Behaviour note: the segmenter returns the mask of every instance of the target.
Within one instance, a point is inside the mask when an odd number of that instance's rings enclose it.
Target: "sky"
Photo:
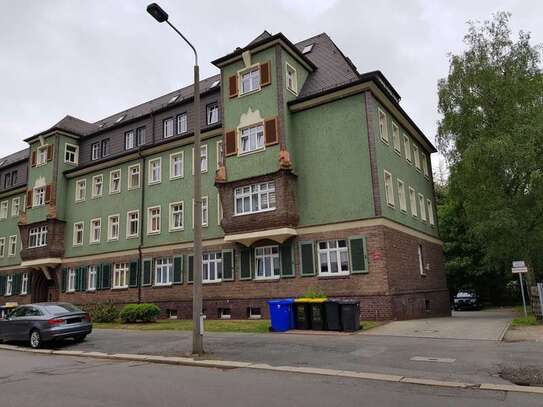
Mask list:
[[[167,25],[158,23],[146,13],[147,0],[0,0],[0,157],[25,148],[24,139],[48,128],[68,114],[92,122],[192,83],[193,53]],[[439,117],[437,109],[437,81],[447,75],[450,53],[459,54],[464,48],[463,37],[467,29],[466,20],[487,20],[497,11],[511,11],[511,26],[515,36],[521,29],[532,33],[533,43],[543,43],[543,1],[531,0],[378,0],[282,0],[254,2],[249,0],[205,1],[159,0],[159,4],[169,13],[170,19],[199,49],[201,77],[205,77],[218,73],[211,61],[245,45],[265,29],[272,33],[283,32],[293,43],[326,31],[346,56],[350,57],[361,73],[380,69],[402,97],[401,105],[430,140],[434,141]],[[434,170],[443,159],[435,154],[432,158]]]

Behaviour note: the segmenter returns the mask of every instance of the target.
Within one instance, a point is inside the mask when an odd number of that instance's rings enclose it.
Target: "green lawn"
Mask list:
[[[514,308],[514,309],[517,315],[517,317],[513,319],[512,324],[513,327],[522,326],[528,326],[539,325],[540,323],[536,318],[529,308],[527,309],[528,313],[528,317],[524,317],[524,311],[522,306],[518,306]]]

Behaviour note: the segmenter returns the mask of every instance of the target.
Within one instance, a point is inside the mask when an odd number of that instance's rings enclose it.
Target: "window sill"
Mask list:
[[[120,191],[110,191],[109,194],[110,195],[120,194],[122,192]]]
[[[158,185],[161,184],[161,181],[156,181],[152,182],[148,182],[148,186]]]
[[[147,232],[148,237],[149,236],[153,236],[160,235],[161,232],[159,231],[155,231],[151,232]]]
[[[255,277],[254,280],[255,282],[262,283],[271,283],[280,281],[281,277],[279,276],[275,277],[263,278]]]
[[[298,92],[295,90],[288,87],[287,86],[287,90],[293,94],[293,95],[298,96]]]
[[[127,234],[126,239],[135,239],[139,238],[139,235],[128,235]]]
[[[168,232],[172,233],[184,231],[184,228],[173,228],[168,230],[170,231]]]
[[[90,245],[99,245],[100,243],[100,241],[92,241],[94,242],[89,242]]]
[[[121,291],[122,290],[128,290],[129,287],[127,286],[124,286],[120,287],[112,287],[111,290]]]
[[[272,208],[270,209],[269,209],[253,212],[246,213],[234,214],[233,217],[245,216],[250,215],[255,215],[259,214],[273,211],[277,209],[278,208]]]
[[[260,87],[257,89],[251,90],[243,93],[239,92],[238,97],[238,98],[242,98],[243,97],[252,95],[257,93],[261,91],[263,89]]]
[[[345,274],[344,272],[343,274],[329,275],[318,275],[317,278],[320,279],[324,280],[331,279],[346,279],[350,277],[352,275],[349,273]]]
[[[108,237],[107,242],[114,242],[119,241],[119,238],[109,238]]]
[[[140,189],[140,186],[139,185],[137,186],[128,187],[127,190],[130,191]]]
[[[169,179],[172,180],[183,179],[184,177],[184,175],[179,175],[181,176],[174,176],[172,177],[171,175]]]
[[[237,156],[240,157],[251,155],[257,153],[262,152],[266,150],[265,146],[262,147],[251,151],[243,152],[238,152]]]
[[[151,286],[154,288],[162,288],[173,287],[173,283],[165,283],[163,284],[155,284]]]
[[[92,196],[91,199],[98,199],[102,197],[104,195],[94,195],[96,196]]]
[[[223,283],[221,282],[224,280],[220,279],[222,280],[217,280],[207,281],[203,280],[202,283],[206,285],[210,285]]]

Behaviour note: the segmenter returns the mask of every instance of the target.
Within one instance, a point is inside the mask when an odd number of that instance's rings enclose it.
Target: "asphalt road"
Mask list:
[[[144,406],[233,406],[237,407],[334,406],[419,406],[423,407],[440,405],[470,407],[541,406],[543,401],[540,396],[493,391],[447,389],[414,385],[295,374],[250,371],[244,369],[224,370],[128,362],[124,363],[100,360],[0,351],[0,406],[5,407],[49,407],[68,406],[72,407],[127,406],[133,407]]]

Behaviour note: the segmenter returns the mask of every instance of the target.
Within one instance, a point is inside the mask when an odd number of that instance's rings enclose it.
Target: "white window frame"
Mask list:
[[[124,133],[125,137],[125,150],[129,150],[134,148],[136,145],[136,138],[135,131],[133,130],[129,130]]]
[[[421,170],[420,156],[418,147],[415,145],[413,145],[413,149],[414,161],[416,169],[420,172]]]
[[[277,199],[275,189],[275,184],[274,180],[269,182],[241,186],[234,189],[234,216],[240,216],[271,211],[276,209]],[[258,209],[253,208],[253,195],[257,194]],[[244,203],[247,198],[249,201],[249,211],[244,211]],[[241,199],[242,207],[243,211],[239,212],[237,203],[238,199]],[[263,196],[266,196],[267,208],[262,209]],[[265,184],[266,186],[264,192],[262,189]],[[243,191],[249,187],[249,191]],[[255,187],[256,191],[253,191],[253,187]]]
[[[184,230],[184,201],[180,201],[176,202],[173,202],[169,204],[169,231],[171,232],[180,231]],[[180,213],[181,215],[181,225],[179,226],[175,226],[174,221],[174,214],[177,214],[175,213]],[[178,205],[182,206],[180,211],[179,210],[174,212],[174,206],[180,206]]]
[[[108,241],[115,241],[119,240],[120,236],[120,229],[121,225],[120,218],[120,214],[114,214],[108,216]],[[116,226],[116,231],[115,229]]]
[[[19,216],[21,207],[21,199],[20,197],[16,197],[12,199],[11,208],[11,215],[12,217],[16,217]]]
[[[153,185],[161,183],[162,175],[162,157],[158,157],[153,159],[149,160],[148,169],[149,172],[148,177],[148,185]],[[153,178],[153,165],[158,162],[158,178],[156,179]]]
[[[200,146],[200,155],[201,173],[207,173],[208,171],[208,146],[209,145],[205,144]],[[192,175],[194,175],[195,167],[195,157],[194,146],[192,149]]]
[[[238,134],[238,156],[245,155],[265,150],[265,131],[263,122],[261,122],[239,129]],[[243,138],[247,138],[247,144],[248,148],[243,149]],[[251,148],[251,142],[254,138],[254,148]]]
[[[6,219],[8,218],[9,208],[9,201],[7,200],[0,202],[0,220]]]
[[[399,155],[401,155],[401,147],[400,130],[399,126],[393,120],[392,122],[392,127],[393,145],[394,151]]]
[[[99,174],[92,177],[92,185],[91,196],[93,199],[98,198],[103,196],[104,188],[104,179],[103,174]],[[100,185],[100,193],[98,193],[97,189],[97,185]],[[99,183],[96,181],[100,181]]]
[[[101,158],[101,143],[99,142],[95,142],[91,144],[91,160],[93,161],[97,160]]]
[[[334,239],[330,240],[317,241],[318,253],[318,272],[319,276],[341,276],[350,274],[349,254],[348,247],[348,241],[345,239]],[[342,270],[341,262],[343,262],[341,258],[342,254],[347,258],[347,270]],[[322,270],[322,255],[326,255],[326,265],[328,271],[324,272]],[[337,262],[337,272],[332,272],[332,264]],[[340,242],[345,242],[345,247],[339,247]],[[321,248],[322,243],[326,243],[326,248]],[[334,243],[334,247],[330,247],[331,243]],[[333,255],[335,255],[335,261],[332,260]]]
[[[222,204],[220,199],[220,195],[221,194],[217,193],[217,219],[218,223],[216,223],[220,226],[224,215],[223,213],[223,209]]]
[[[176,120],[176,130],[178,135],[186,133],[188,130],[188,117],[186,112],[177,115]]]
[[[296,69],[291,65],[287,62],[286,65],[286,85],[287,89],[295,95],[298,95],[297,73]],[[293,85],[291,88],[289,85],[289,77],[292,77],[292,81]]]
[[[184,177],[184,151],[181,151],[170,154],[170,180],[182,178]],[[175,174],[175,160],[176,158],[180,158],[180,172],[179,174]]]
[[[122,173],[121,169],[117,169],[110,172],[109,195],[110,194],[116,194],[121,193],[122,189]],[[114,182],[115,178],[114,177],[117,173],[118,175],[118,188],[114,190]]]
[[[280,253],[278,245],[271,245],[267,246],[255,247],[255,280],[274,280],[280,278],[281,270]],[[269,275],[266,275],[267,270],[266,269],[267,264],[272,267],[269,271]],[[260,272],[259,265],[263,265],[262,271],[262,275],[259,275]],[[276,249],[276,253],[272,252]],[[273,266],[277,265],[277,269]]]
[[[379,134],[381,139],[384,143],[389,144],[388,128],[387,123],[387,116],[385,112],[380,108],[378,108],[378,116]]]
[[[173,275],[174,271],[173,258],[171,257],[160,257],[155,259],[154,263],[155,273],[155,277],[154,286],[171,286],[173,283]]]
[[[431,226],[434,226],[435,224],[434,212],[433,208],[433,204],[431,200],[429,199],[426,200],[427,206],[428,219]]]
[[[92,244],[99,244],[101,240],[101,231],[102,227],[101,222],[101,218],[95,218],[90,220],[90,228],[89,243]],[[99,231],[98,232],[98,237],[96,240],[94,234],[95,230]]]
[[[162,206],[158,205],[156,206],[148,207],[147,210],[147,235],[156,235],[161,233],[161,207]],[[158,218],[158,224],[157,222],[158,229],[154,229],[152,228],[153,220],[154,216]],[[158,216],[152,214],[152,211],[156,210],[157,208],[158,210]]]
[[[6,249],[6,238],[4,237],[0,237],[0,258],[1,258],[5,257]]]
[[[253,66],[238,72],[239,78],[239,95],[241,96],[260,91],[261,89],[261,80],[260,65],[253,65]],[[247,90],[244,90],[244,77],[248,75],[248,82],[250,86]],[[254,85],[256,81],[256,86]]]
[[[77,165],[78,164],[79,152],[79,146],[69,143],[65,143],[64,159],[64,163]],[[68,151],[68,147],[72,147],[76,150],[74,151]],[[73,155],[73,160],[68,159],[68,154]]]
[[[217,283],[222,281],[223,277],[223,269],[222,252],[219,251],[215,252],[208,252],[202,254],[202,279],[203,283]],[[210,278],[212,267],[214,270],[214,278]],[[206,276],[206,271],[207,273],[207,279]]]
[[[418,218],[417,199],[416,190],[412,187],[410,185],[409,190],[409,195],[410,201],[411,213],[413,217]]]
[[[72,267],[67,269],[67,271],[66,292],[75,292],[75,288],[76,272],[75,268]]]
[[[424,176],[427,178],[429,178],[429,171],[428,160],[426,154],[423,153],[422,156],[422,165]]]
[[[409,136],[407,134],[403,133],[404,147],[404,152],[405,158],[411,165],[412,161],[412,158],[410,142]]]
[[[45,204],[46,186],[42,186],[38,187],[33,188],[33,203],[32,207],[40,207],[45,206]]]
[[[83,246],[84,242],[84,223],[85,222],[81,221],[79,222],[75,222],[73,226],[73,245],[74,247]],[[77,237],[79,232],[81,233],[81,240],[79,243]],[[79,231],[78,228],[80,225],[81,229]]]
[[[40,226],[29,229],[28,242],[28,248],[30,249],[42,247],[46,247],[48,242],[48,228],[45,224],[44,226]],[[35,243],[31,244],[33,237],[35,238]]]
[[[135,142],[138,147],[143,145],[146,144],[146,128],[145,126],[141,126],[141,127],[136,128],[135,133]]]
[[[208,226],[209,216],[209,203],[208,196],[202,196],[201,200],[202,202],[201,208],[202,214],[201,219],[202,223],[202,227],[206,227]],[[192,203],[192,227],[194,230],[195,220],[195,215],[194,217],[195,211],[194,212],[195,207],[195,203],[193,198]]]
[[[222,160],[223,162],[224,148],[223,142],[222,140],[218,140],[216,143],[216,169],[219,169],[221,165]]]
[[[87,269],[87,291],[96,291],[97,281],[97,266],[95,265],[89,265]]]
[[[219,108],[218,103],[211,103],[206,106],[206,121],[207,125],[210,125],[215,124],[219,122]]]
[[[387,205],[393,208],[395,207],[394,189],[393,184],[393,178],[391,173],[386,170],[384,170],[384,180],[385,198]]]
[[[140,188],[141,184],[141,168],[140,164],[136,164],[128,167],[128,176],[127,174],[128,180],[128,190],[132,190]],[[133,175],[132,173],[132,169],[134,169],[137,168],[138,180],[138,184],[136,185],[133,184],[133,180],[132,179]]]
[[[41,166],[47,164],[48,158],[48,145],[45,145],[38,147],[36,153],[36,167]]]
[[[425,276],[426,274],[426,270],[424,266],[424,262],[423,249],[421,244],[419,244],[417,249],[418,253],[419,272],[421,276]]]
[[[28,272],[24,272],[23,274],[22,272],[21,285],[21,290],[20,294],[23,295],[27,295],[28,293],[28,287],[29,279]]]
[[[171,117],[163,120],[163,137],[164,139],[169,138],[174,136],[174,119],[175,118]]]
[[[402,180],[398,178],[397,180],[398,198],[400,210],[403,214],[407,213],[407,202],[406,197],[405,184]]]
[[[5,296],[10,296],[12,295],[13,285],[13,275],[8,275],[6,279],[6,285]]]
[[[424,194],[419,193],[418,196],[419,203],[420,209],[420,219],[425,222],[427,220],[426,216],[425,199],[423,195]]]
[[[128,288],[129,284],[129,268],[128,263],[115,263],[113,267],[113,276],[112,289],[124,289]]]
[[[85,179],[80,179],[76,181],[75,192],[75,202],[82,202],[86,200],[86,192],[87,180]],[[82,190],[82,194],[80,193]]]
[[[128,239],[135,238],[139,237],[140,223],[140,215],[139,210],[132,210],[127,212],[126,234],[126,238]],[[131,233],[131,223],[135,221],[137,225],[136,229],[136,233],[134,234]],[[137,219],[132,221],[131,216],[132,214],[137,214]]]
[[[13,257],[16,255],[17,249],[17,235],[11,235],[10,237],[9,235],[8,252],[8,257]]]

